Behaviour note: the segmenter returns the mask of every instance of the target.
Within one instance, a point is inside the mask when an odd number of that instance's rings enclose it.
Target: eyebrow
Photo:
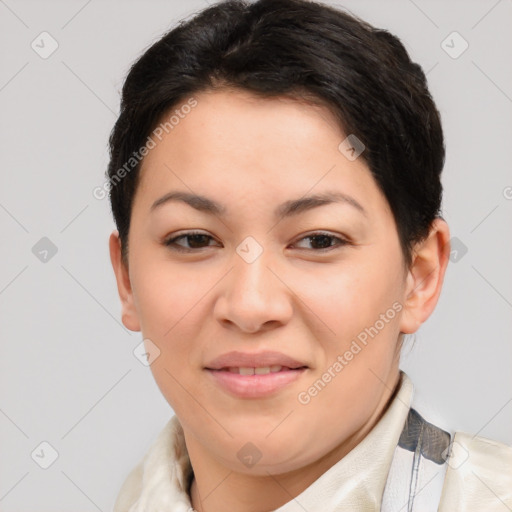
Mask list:
[[[286,201],[275,209],[274,216],[283,218],[299,214],[317,207],[329,204],[336,203],[348,204],[356,209],[367,217],[367,212],[361,204],[352,197],[346,194],[339,192],[324,192],[322,193],[302,197],[297,199]],[[155,201],[150,208],[151,213],[161,206],[170,202],[180,201],[185,203],[197,210],[212,215],[225,216],[227,212],[226,207],[215,201],[204,196],[180,191],[174,191],[166,194]]]

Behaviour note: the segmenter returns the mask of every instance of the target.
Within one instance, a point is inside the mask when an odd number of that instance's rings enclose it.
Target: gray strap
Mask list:
[[[436,512],[438,508],[446,469],[446,452],[450,444],[451,437],[449,433],[426,421],[415,409],[411,408],[395,451],[384,492],[381,512]]]

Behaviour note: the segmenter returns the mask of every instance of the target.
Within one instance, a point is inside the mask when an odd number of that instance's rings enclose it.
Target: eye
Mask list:
[[[305,240],[309,240],[312,245],[317,247],[309,248],[305,248],[317,252],[330,250],[340,246],[348,245],[351,243],[346,240],[342,238],[332,235],[328,233],[321,232],[317,232],[309,235],[299,240],[300,243]],[[331,242],[335,242],[334,244]]]
[[[182,234],[176,237],[171,238],[165,241],[164,244],[174,250],[184,252],[192,252],[195,250],[204,248],[209,246],[208,243],[209,240],[215,240],[211,236],[201,232],[197,232],[191,231]],[[183,239],[188,241],[188,246],[184,246],[176,242]]]

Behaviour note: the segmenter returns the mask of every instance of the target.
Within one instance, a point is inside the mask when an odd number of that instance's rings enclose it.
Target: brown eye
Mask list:
[[[318,232],[320,233],[314,233],[302,238],[299,242],[301,242],[304,240],[308,240],[312,247],[306,247],[306,249],[311,250],[318,252],[324,250],[328,250],[345,245],[349,244],[348,241],[336,236],[326,233]]]
[[[186,252],[190,252],[198,249],[202,249],[209,246],[208,242],[211,240],[215,240],[211,236],[203,233],[197,232],[188,232],[172,238],[165,241],[165,245],[172,248],[174,250]],[[179,243],[177,243],[182,240],[185,240],[187,244],[185,246]]]

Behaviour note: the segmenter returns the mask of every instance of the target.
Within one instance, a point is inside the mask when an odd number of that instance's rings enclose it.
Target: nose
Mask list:
[[[216,319],[228,328],[236,328],[246,333],[252,333],[272,329],[286,324],[293,315],[293,294],[280,274],[267,251],[263,252],[254,262],[246,262],[235,253],[233,269],[221,282],[221,291],[218,296],[214,311]]]

